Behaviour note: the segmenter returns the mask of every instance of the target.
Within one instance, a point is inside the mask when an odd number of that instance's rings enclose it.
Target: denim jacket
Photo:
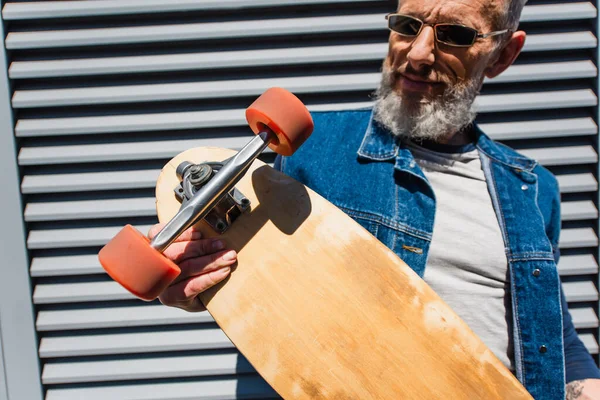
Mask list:
[[[488,188],[503,236],[509,267],[512,304],[514,352],[516,376],[536,399],[565,399],[565,381],[600,376],[589,354],[577,337],[562,292],[557,268],[560,221],[560,202],[557,181],[550,172],[535,162],[492,140],[476,127],[476,147],[479,152]],[[316,191],[352,217],[404,260],[414,271],[423,276],[432,236],[436,206],[433,190],[408,149],[374,121],[370,108],[350,111],[313,112],[315,127],[312,137],[292,156],[277,160],[276,167]],[[579,362],[568,362],[569,357]]]

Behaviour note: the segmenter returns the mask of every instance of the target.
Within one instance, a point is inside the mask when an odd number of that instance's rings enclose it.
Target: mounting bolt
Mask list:
[[[217,230],[222,231],[226,228],[226,224],[223,221],[219,220],[216,224],[215,226]]]

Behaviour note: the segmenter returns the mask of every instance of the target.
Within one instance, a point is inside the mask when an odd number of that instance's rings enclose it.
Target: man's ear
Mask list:
[[[525,42],[526,34],[524,31],[515,31],[512,35],[509,41],[499,51],[499,53],[494,62],[485,69],[485,76],[490,79],[499,75],[507,69],[511,65],[512,65],[520,53]]]

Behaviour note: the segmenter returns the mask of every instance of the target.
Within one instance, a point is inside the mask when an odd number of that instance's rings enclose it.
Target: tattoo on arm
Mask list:
[[[583,386],[584,381],[582,380],[578,380],[580,381],[573,381],[566,385],[566,400],[575,400],[583,398],[581,397],[583,390]]]

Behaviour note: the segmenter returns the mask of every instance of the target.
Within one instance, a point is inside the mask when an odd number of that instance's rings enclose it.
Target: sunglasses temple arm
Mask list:
[[[483,34],[479,34],[478,33],[477,38],[481,38],[483,39],[494,36],[500,35],[511,31],[508,29],[503,29],[505,30],[491,32],[489,33]]]

